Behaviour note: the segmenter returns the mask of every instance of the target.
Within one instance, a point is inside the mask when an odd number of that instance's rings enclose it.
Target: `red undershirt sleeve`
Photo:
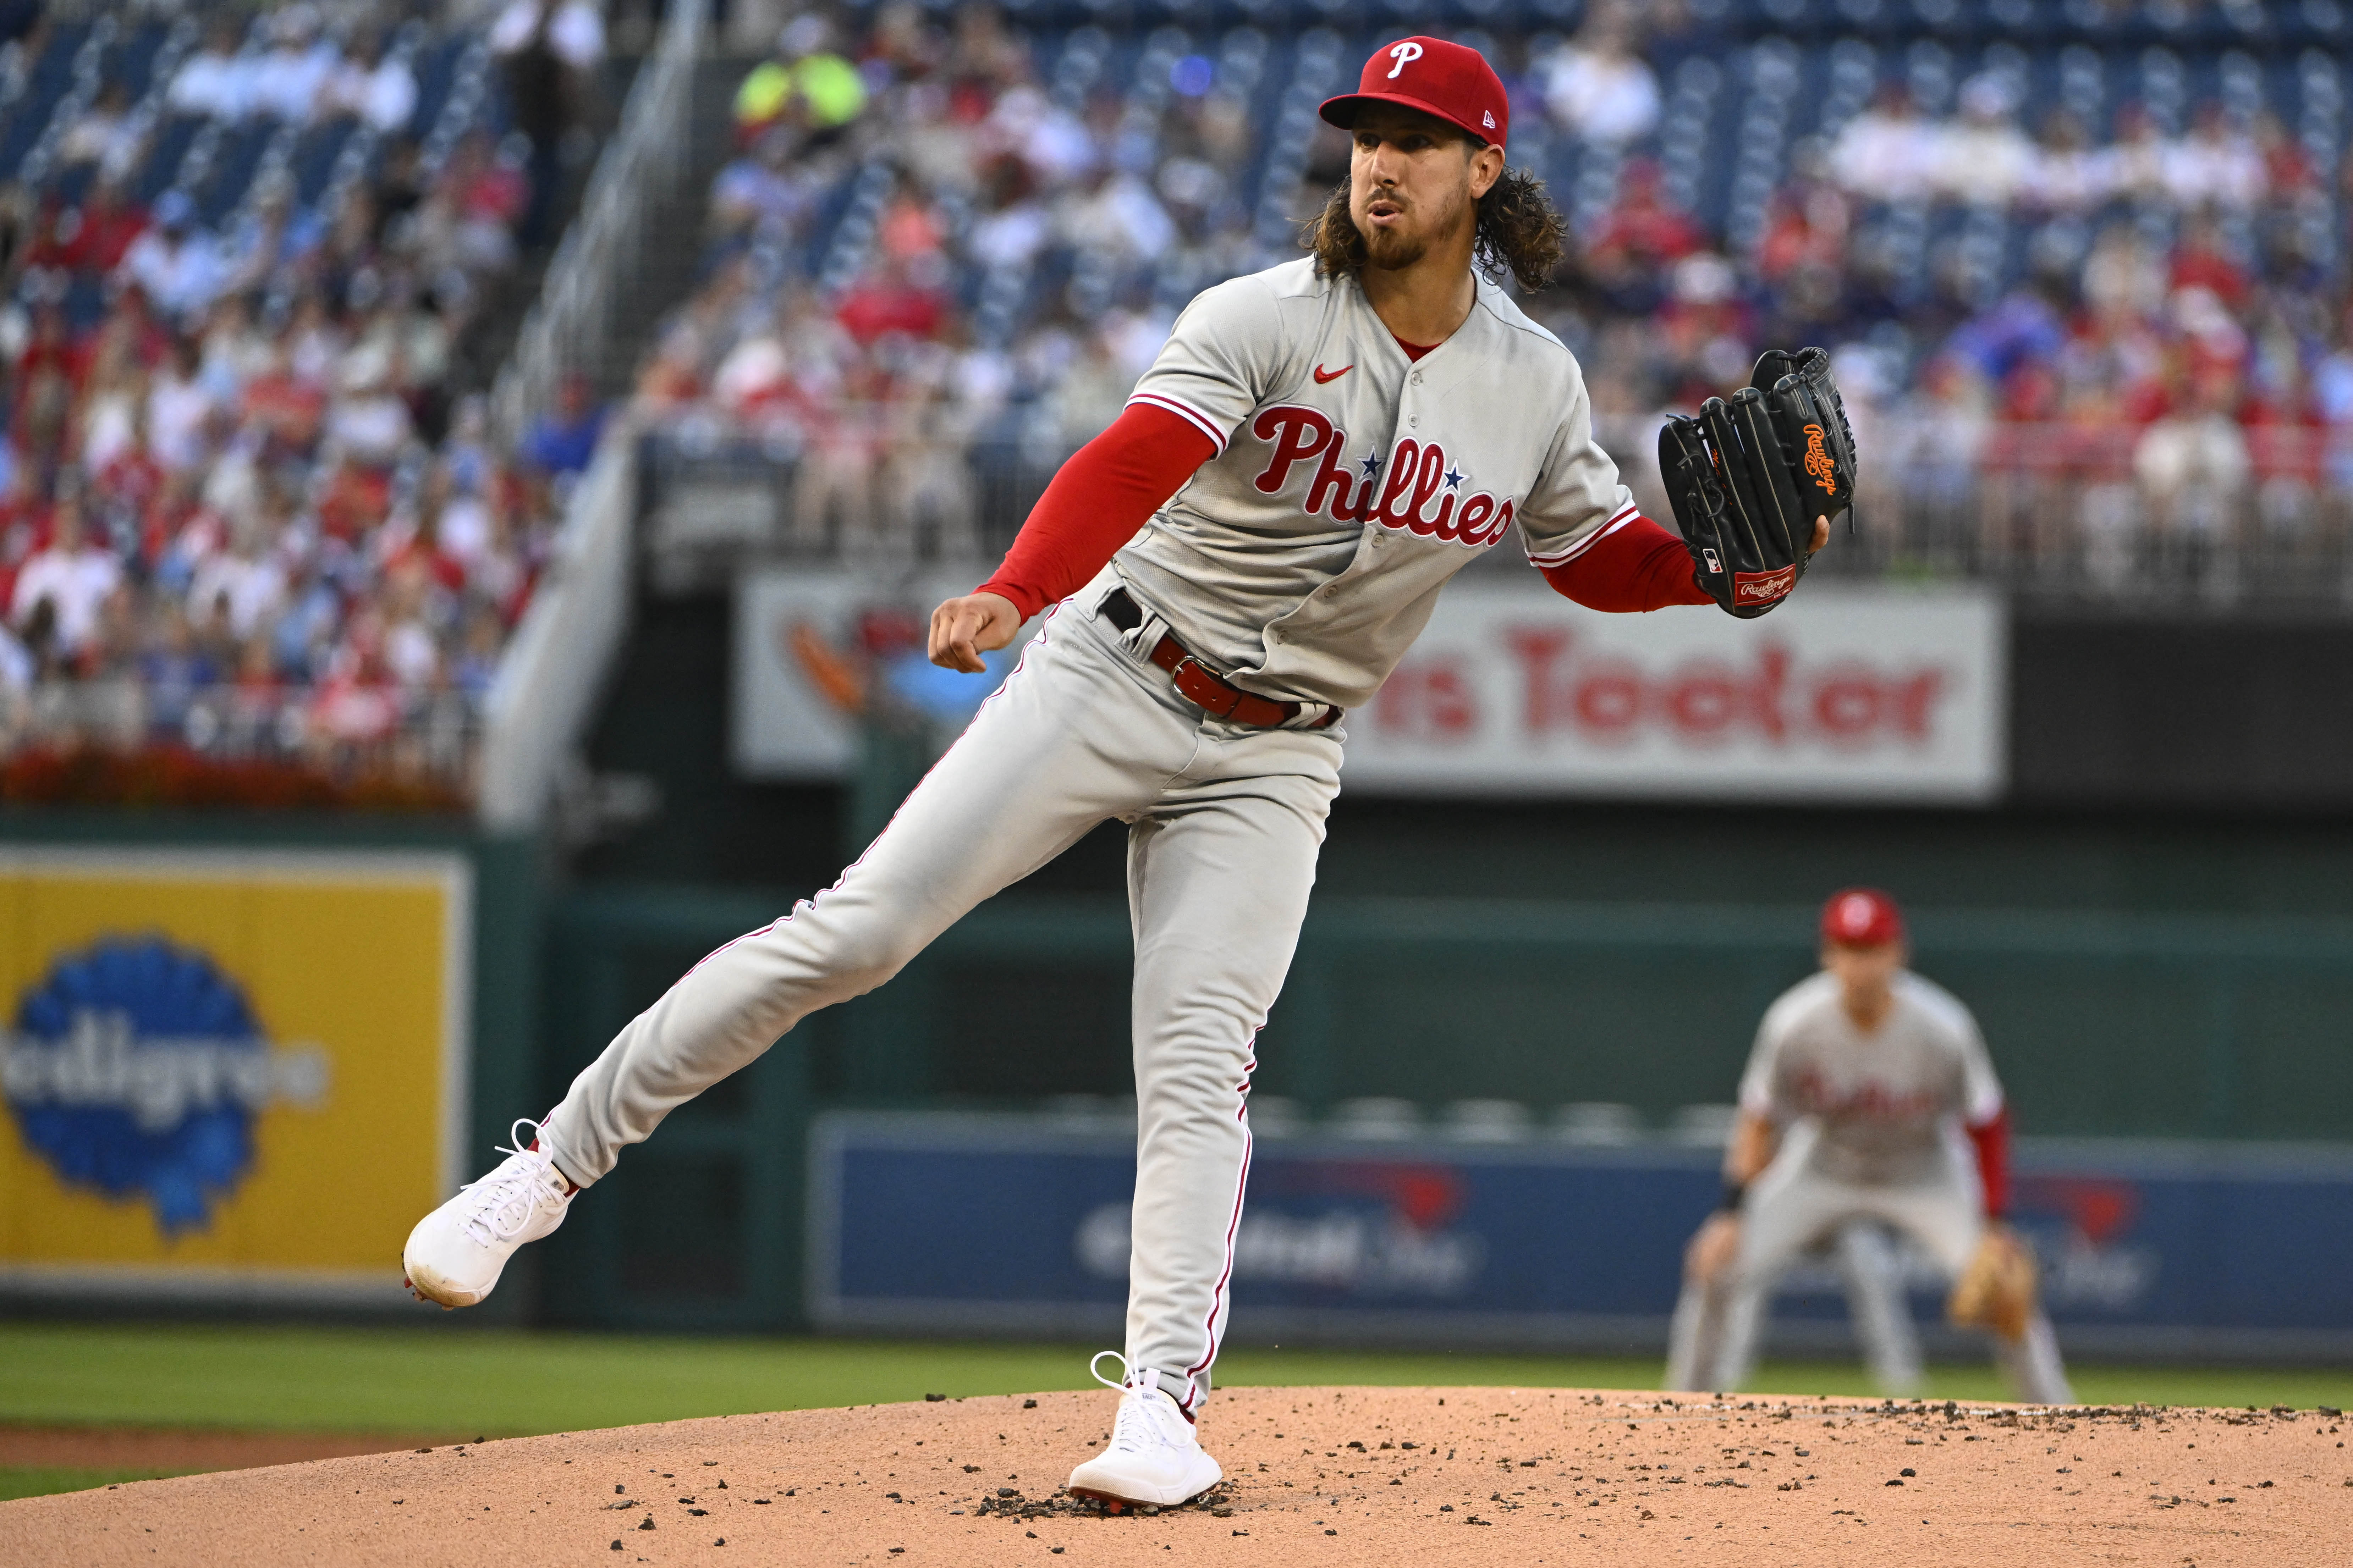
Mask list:
[[[1700,605],[1714,602],[1696,584],[1691,559],[1681,538],[1638,512],[1596,537],[1587,548],[1564,563],[1538,568],[1555,591],[1588,608],[1609,613],[1638,613],[1674,605]]]
[[[1985,1212],[1989,1218],[2000,1218],[2008,1210],[2010,1196],[2010,1114],[2006,1106],[1989,1121],[1966,1127],[1976,1154],[1984,1196]]]
[[[1217,449],[1204,431],[1176,413],[1148,404],[1134,403],[1111,426],[1065,461],[1028,518],[1007,556],[989,580],[974,591],[998,595],[1012,603],[1025,620],[1088,583]]]

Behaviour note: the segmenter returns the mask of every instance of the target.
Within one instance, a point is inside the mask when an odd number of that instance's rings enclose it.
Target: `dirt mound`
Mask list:
[[[1723,1402],[1564,1389],[1235,1389],[1214,1397],[1203,1430],[1229,1479],[1208,1499],[1179,1510],[1113,1516],[1060,1495],[1066,1472],[1107,1434],[1110,1394],[1050,1394],[699,1420],[185,1478],[0,1504],[0,1564],[589,1563],[860,1564],[1016,1563],[1619,1563],[1624,1561],[1740,1563],[2340,1563],[2353,1522],[2353,1464],[2337,1413],[1993,1406],[1736,1398]]]

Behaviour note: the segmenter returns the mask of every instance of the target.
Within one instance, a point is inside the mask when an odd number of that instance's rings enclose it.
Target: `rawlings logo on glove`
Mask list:
[[[1679,528],[1694,561],[1695,581],[1725,612],[1746,619],[1767,613],[1789,594],[1805,571],[1816,518],[1834,518],[1852,505],[1855,465],[1852,439],[1825,350],[1809,347],[1796,354],[1769,350],[1758,359],[1751,384],[1725,399],[1709,398],[1695,416],[1670,416],[1660,434],[1660,466]]]
[[[1794,586],[1799,570],[1795,564],[1771,573],[1734,574],[1734,596],[1736,603],[1771,604],[1787,595]]]
[[[1825,434],[1820,426],[1810,423],[1803,427],[1807,444],[1802,465],[1803,471],[1814,479],[1817,485],[1826,493],[1835,494],[1837,487],[1836,468],[1825,447]]]

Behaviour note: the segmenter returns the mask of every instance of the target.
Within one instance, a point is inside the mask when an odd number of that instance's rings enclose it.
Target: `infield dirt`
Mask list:
[[[0,1564],[546,1564],[1283,1563],[2165,1564],[2343,1564],[2353,1532],[2353,1453],[2336,1413],[1934,1405],[1737,1397],[1722,1401],[1575,1390],[1242,1388],[1214,1396],[1202,1430],[1229,1479],[1207,1499],[1177,1510],[1110,1516],[1060,1495],[1061,1479],[1107,1433],[1113,1395],[1065,1393],[726,1417],[350,1458],[141,1483],[0,1504]]]

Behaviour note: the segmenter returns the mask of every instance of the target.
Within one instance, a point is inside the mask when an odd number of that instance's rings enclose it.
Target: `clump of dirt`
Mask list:
[[[0,1564],[383,1564],[389,1568],[514,1554],[534,1561],[672,1563],[1409,1563],[1417,1568],[1523,1562],[1620,1568],[1630,1560],[1738,1567],[1779,1562],[1898,1565],[2261,1564],[2336,1568],[2353,1526],[2353,1455],[2340,1412],[1705,1397],[1571,1390],[1263,1388],[1219,1391],[1204,1413],[1200,1433],[1228,1479],[1182,1508],[1113,1511],[1062,1490],[1062,1479],[1108,1436],[1113,1394],[1067,1393],[750,1415],[433,1448],[167,1480],[0,1504]]]
[[[971,1511],[975,1517],[995,1517],[1029,1520],[1066,1516],[1146,1518],[1187,1510],[1202,1511],[1217,1518],[1232,1517],[1232,1489],[1230,1483],[1222,1482],[1187,1502],[1175,1505],[1127,1504],[1093,1498],[1079,1498],[1060,1488],[1050,1497],[1036,1499],[1026,1497],[1018,1488],[997,1488],[993,1496],[984,1498]]]

